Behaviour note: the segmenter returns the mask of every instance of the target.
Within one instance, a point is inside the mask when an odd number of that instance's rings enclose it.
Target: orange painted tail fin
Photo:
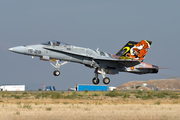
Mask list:
[[[142,40],[142,41],[138,43],[139,42],[129,41],[116,55],[120,57],[120,59],[130,59],[143,61],[145,57],[145,56],[147,53],[152,43],[152,41]]]

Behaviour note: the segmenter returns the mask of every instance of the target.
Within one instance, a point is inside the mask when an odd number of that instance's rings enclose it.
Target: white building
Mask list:
[[[1,86],[0,87],[0,91],[25,91],[25,85],[3,85]]]
[[[110,91],[116,90],[116,87],[114,87],[110,86],[109,88],[109,92]]]

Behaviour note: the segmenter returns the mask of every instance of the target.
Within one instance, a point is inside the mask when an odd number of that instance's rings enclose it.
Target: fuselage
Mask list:
[[[70,45],[55,41],[54,42],[50,41],[49,42],[36,45],[32,45],[22,46],[11,48],[9,49],[10,51],[26,55],[35,56],[40,57],[41,60],[45,60],[50,61],[57,60],[68,61],[83,64],[88,67],[93,68],[105,68],[107,74],[118,74],[119,70],[121,72],[128,72],[140,74],[153,73],[157,73],[158,71],[158,67],[153,65],[141,62],[141,63],[134,66],[125,66],[117,61],[112,61],[115,60],[120,59],[119,56],[111,54],[105,53],[107,52],[102,52],[98,50],[94,50],[87,48],[79,47]],[[151,69],[149,68],[153,68],[154,69]],[[147,68],[148,68],[148,69],[144,69]]]

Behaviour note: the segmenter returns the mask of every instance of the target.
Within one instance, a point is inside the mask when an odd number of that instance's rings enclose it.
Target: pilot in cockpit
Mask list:
[[[59,46],[60,46],[60,42],[57,41],[56,45]]]
[[[53,46],[59,46],[60,44],[60,42],[56,41],[57,42],[53,42]]]

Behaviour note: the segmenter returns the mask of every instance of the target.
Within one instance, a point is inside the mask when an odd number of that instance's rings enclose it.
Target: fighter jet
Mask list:
[[[56,69],[53,73],[55,77],[60,75],[60,66],[61,66],[67,63],[72,62],[79,63],[84,65],[87,67],[96,69],[95,70],[95,76],[92,80],[93,84],[99,84],[100,80],[99,81],[98,75],[101,74],[103,78],[103,82],[104,84],[108,84],[110,83],[110,79],[105,75],[108,74],[117,74],[120,72],[127,72],[137,74],[158,73],[160,67],[146,63],[143,62],[144,58],[150,47],[152,43],[152,41],[143,40],[140,42],[129,41],[117,54],[110,54],[105,52],[99,51],[99,49],[95,50],[87,48],[79,47],[71,45],[61,42],[53,40],[47,42],[35,45],[27,45],[10,48],[9,50],[16,53],[27,55],[39,57],[40,57],[40,60],[50,61],[51,65]],[[51,62],[55,62],[55,65],[51,63]]]

